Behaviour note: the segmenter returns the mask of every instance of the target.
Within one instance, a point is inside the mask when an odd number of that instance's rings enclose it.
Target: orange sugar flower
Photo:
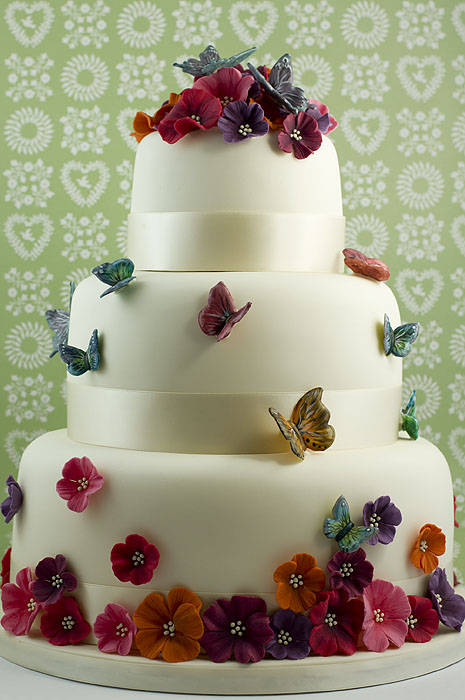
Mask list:
[[[318,567],[316,560],[313,556],[306,553],[298,553],[289,561],[282,563],[275,571],[273,577],[277,584],[276,601],[282,609],[290,609],[296,613],[305,611],[315,604],[316,598],[316,593],[320,592],[325,586],[325,575],[322,569]]]
[[[170,93],[168,101],[159,108],[155,113],[153,117],[153,124],[158,125],[169,111],[171,111],[172,107],[182,98],[182,94]]]
[[[138,629],[135,640],[138,648],[142,655],[153,660],[161,654],[163,659],[168,662],[178,662],[190,660],[196,658],[200,652],[200,644],[198,640],[203,636],[204,628],[200,615],[200,610],[202,603],[198,596],[186,588],[178,587],[169,591],[167,603],[164,596],[158,593],[149,594],[136,609],[133,619]]]
[[[159,108],[152,117],[144,112],[137,112],[133,121],[133,127],[134,131],[130,135],[135,137],[139,144],[145,136],[157,130],[157,126],[177,102],[181,99],[182,95],[175,93],[170,93],[168,101]]]
[[[442,555],[445,551],[445,546],[446,540],[445,535],[440,528],[433,524],[427,523],[421,529],[413,547],[411,554],[411,561],[417,568],[421,569],[426,573],[431,573],[438,567],[438,556]]]

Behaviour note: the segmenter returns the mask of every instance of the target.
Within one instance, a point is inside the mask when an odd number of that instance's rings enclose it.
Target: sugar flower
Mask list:
[[[143,112],[137,112],[133,122],[134,131],[130,135],[135,137],[138,143],[147,135],[157,130],[158,125],[165,116],[170,112],[172,108],[181,98],[181,94],[174,93],[170,93],[168,100],[164,102],[160,108],[151,116]]]
[[[223,67],[211,75],[199,77],[194,83],[194,89],[199,89],[220,100],[222,106],[225,107],[234,101],[241,100],[246,100],[250,89],[254,82],[254,78],[250,74],[244,73],[233,67]]]
[[[313,556],[306,553],[298,553],[289,561],[282,563],[275,571],[273,577],[277,584],[276,601],[281,608],[290,609],[295,612],[302,612],[314,605],[317,593],[323,589],[325,584],[325,575],[322,569],[318,567],[316,560]]]
[[[34,620],[39,612],[44,606],[44,604],[36,600],[32,593],[31,587],[32,579],[32,572],[28,566],[19,571],[16,577],[16,584],[12,583],[5,583],[1,590],[1,598],[4,615],[0,621],[4,629],[15,635],[23,635],[28,634]]]
[[[1,588],[7,583],[9,583],[10,579],[11,554],[11,546],[6,551],[2,558],[1,563]]]
[[[428,588],[428,594],[438,615],[440,620],[445,626],[453,628],[460,631],[465,618],[465,601],[461,595],[454,593],[454,590],[447,580],[445,569],[437,568],[432,575],[429,581]]]
[[[364,588],[372,581],[373,577],[374,567],[370,562],[366,560],[366,552],[361,548],[359,548],[351,553],[346,553],[340,550],[336,552],[332,559],[328,562],[327,567],[330,573],[329,582],[332,590],[344,589],[352,598],[362,594]]]
[[[345,590],[341,589],[337,591],[319,593],[317,603],[308,613],[313,626],[310,636],[310,644],[312,651],[321,656],[329,656],[337,652],[350,655],[356,651],[358,637],[361,629],[363,618],[363,603],[356,599],[349,600],[349,595]]]
[[[204,628],[200,615],[201,601],[196,594],[186,588],[178,587],[169,591],[167,603],[164,596],[158,593],[150,593],[136,609],[133,619],[137,626],[136,645],[143,656],[152,659],[157,658],[160,654],[166,662],[179,662],[186,661],[196,658],[200,652],[200,645],[199,641],[203,634]]]
[[[239,142],[253,137],[262,136],[268,132],[269,128],[268,122],[264,118],[263,108],[257,103],[248,104],[244,101],[240,100],[232,103],[225,107],[223,115],[218,121],[218,127],[222,131],[225,142]]]
[[[458,528],[459,526],[459,524],[456,518],[456,515],[457,505],[455,493],[453,497],[454,511],[454,527]]]
[[[362,252],[352,248],[344,248],[343,251],[345,265],[355,273],[380,281],[384,281],[388,280],[390,276],[390,272],[386,263],[378,259],[368,257]]]
[[[269,624],[269,619],[266,613],[266,603],[260,597],[244,595],[237,595],[229,599],[219,599],[206,610],[203,617],[205,628],[205,633],[200,641],[211,660],[218,663],[226,661],[233,655],[236,661],[240,663],[256,662],[262,660],[265,654],[265,646],[273,637],[273,632]]]
[[[105,479],[98,472],[96,468],[89,458],[85,457],[79,458],[75,457],[65,463],[62,472],[63,478],[58,481],[56,485],[56,489],[59,496],[67,501],[67,505],[70,510],[80,513],[84,511],[89,502],[89,496],[102,488]]]
[[[363,510],[363,519],[365,526],[372,526],[376,528],[376,533],[367,542],[372,545],[379,543],[386,545],[393,541],[395,536],[396,528],[402,521],[402,516],[400,511],[391,500],[389,496],[384,496],[377,498],[374,502],[370,501],[365,504]]]
[[[21,488],[12,475],[9,475],[6,480],[6,484],[8,491],[8,496],[0,505],[0,509],[6,523],[9,523],[16,514],[17,514],[21,507],[23,497]]]
[[[325,134],[329,133],[338,126],[338,122],[329,113],[328,107],[323,103],[317,100],[308,100],[309,103],[305,113],[312,115],[317,120],[319,129],[321,133]]]
[[[270,626],[273,632],[273,639],[266,646],[266,651],[275,658],[280,659],[288,658],[294,660],[304,658],[309,654],[310,650],[309,638],[312,625],[308,617],[294,613],[290,610],[278,610],[270,619]]]
[[[437,612],[433,608],[431,600],[422,596],[408,595],[408,600],[411,607],[411,612],[406,620],[408,628],[407,638],[413,641],[422,643],[430,641],[433,635],[438,631],[439,619]]]
[[[363,598],[365,609],[363,624],[363,642],[369,650],[379,652],[383,651],[388,647],[390,642],[399,648],[404,643],[408,629],[406,621],[412,611],[407,597],[401,588],[381,579],[376,579],[364,589]]]
[[[143,536],[136,534],[132,534],[127,536],[124,543],[118,543],[113,546],[110,557],[114,574],[121,581],[126,582],[130,581],[133,585],[141,585],[147,583],[152,579],[154,570],[158,565],[160,557],[159,551],[155,545],[149,543]]]
[[[181,99],[177,102],[169,113],[163,118],[158,127],[161,138],[169,143],[174,143],[191,131],[198,130],[205,130],[216,126],[217,122],[222,110],[222,106],[218,98],[210,95],[200,89],[187,89],[183,91]]]
[[[50,643],[56,646],[63,646],[77,643],[81,641],[91,633],[91,626],[83,618],[77,603],[73,597],[66,597],[61,600],[47,607],[40,621],[40,628],[44,637],[48,638]]]
[[[128,612],[122,605],[111,603],[106,605],[104,612],[98,615],[94,623],[93,631],[98,640],[98,649],[103,652],[110,653],[116,652],[120,655],[127,655],[131,648],[133,640],[137,631],[137,626],[132,620]]]
[[[310,115],[300,111],[297,115],[292,113],[287,115],[283,122],[283,130],[278,133],[278,144],[280,149],[288,153],[294,152],[294,156],[298,159],[304,159],[320,148],[322,141],[322,136],[319,130],[317,121]]]
[[[32,584],[32,593],[37,601],[44,602],[46,606],[56,603],[63,595],[64,591],[71,592],[77,587],[77,579],[72,573],[65,571],[66,567],[66,557],[59,553],[56,557],[46,557],[38,563],[35,570],[35,574],[37,578]]]
[[[427,523],[422,527],[413,547],[410,557],[412,562],[417,568],[421,569],[426,573],[430,573],[434,571],[438,565],[438,556],[442,555],[445,551],[446,538],[442,530],[433,524]]]

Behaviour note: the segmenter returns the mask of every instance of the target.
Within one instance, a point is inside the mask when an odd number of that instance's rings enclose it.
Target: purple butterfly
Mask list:
[[[232,296],[225,284],[221,281],[210,289],[207,305],[199,312],[198,319],[199,326],[204,333],[211,336],[216,335],[218,342],[228,337],[234,325],[240,321],[249,310],[251,306],[251,302],[249,302],[240,309],[236,310]]]

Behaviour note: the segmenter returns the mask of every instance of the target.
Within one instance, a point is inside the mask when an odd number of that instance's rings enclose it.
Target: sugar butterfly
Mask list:
[[[392,327],[388,316],[385,312],[384,319],[384,349],[386,356],[392,354],[398,357],[405,357],[410,353],[412,345],[417,338],[420,330],[420,324],[416,322],[403,324],[394,329]]]
[[[329,538],[336,540],[340,550],[346,553],[351,553],[358,549],[362,543],[367,541],[376,534],[377,528],[373,526],[355,526],[350,517],[349,507],[345,497],[342,494],[337,500],[332,509],[332,518],[326,518],[323,527],[324,534]]]
[[[180,63],[173,63],[173,66],[180,67],[183,72],[196,76],[206,76],[211,74],[218,69],[224,67],[233,67],[245,60],[256,51],[256,46],[238,53],[228,58],[221,58],[214,45],[208,45],[199,55],[199,59],[190,58]]]
[[[240,321],[246,314],[249,310],[252,304],[249,302],[237,311],[232,296],[224,282],[220,282],[210,289],[207,305],[198,313],[198,323],[202,331],[206,334],[211,336],[216,335],[218,342],[228,337],[234,325]]]
[[[302,88],[293,85],[293,74],[291,56],[286,53],[278,59],[269,72],[268,80],[250,63],[247,64],[250,71],[254,77],[275,102],[282,108],[289,112],[297,114],[299,111],[305,112],[308,106],[308,101]]]
[[[98,370],[100,363],[100,355],[98,347],[98,330],[94,329],[89,342],[87,350],[83,350],[74,346],[65,344],[60,346],[59,351],[61,359],[67,364],[67,369],[69,373],[75,376],[79,376],[88,371],[94,371]]]
[[[92,269],[92,273],[102,282],[110,286],[110,288],[105,290],[100,296],[101,298],[126,286],[136,277],[132,274],[134,270],[134,263],[128,258],[120,258],[112,262],[105,262]]]
[[[296,404],[288,421],[283,415],[274,408],[269,408],[269,412],[275,420],[284,437],[289,441],[292,452],[300,459],[304,460],[304,453],[307,448],[313,451],[324,451],[333,444],[335,437],[335,431],[333,426],[329,425],[330,413],[321,400],[323,392],[322,387],[316,387],[305,393]]]
[[[55,354],[59,352],[60,345],[66,344],[68,338],[70,314],[72,300],[76,285],[71,280],[70,286],[69,310],[59,309],[47,310],[45,313],[45,317],[50,328],[54,333],[52,341],[53,350],[49,357],[52,358]]]
[[[419,423],[416,414],[416,390],[413,390],[410,396],[405,409],[402,409],[400,424],[400,429],[406,431],[411,438],[415,440],[418,438],[419,432]]]

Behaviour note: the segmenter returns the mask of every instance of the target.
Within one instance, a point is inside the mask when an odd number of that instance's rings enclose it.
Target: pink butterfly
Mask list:
[[[251,306],[251,302],[249,302],[239,310],[236,310],[232,296],[225,284],[221,281],[210,289],[207,305],[198,313],[198,322],[201,329],[207,335],[217,335],[218,342],[228,337],[231,332],[233,326],[241,320],[249,310]]]
[[[374,258],[369,258],[361,252],[357,250],[349,248],[345,248],[343,251],[345,264],[354,272],[374,279],[378,281],[385,281],[389,279],[390,273],[388,266],[381,260]]]

